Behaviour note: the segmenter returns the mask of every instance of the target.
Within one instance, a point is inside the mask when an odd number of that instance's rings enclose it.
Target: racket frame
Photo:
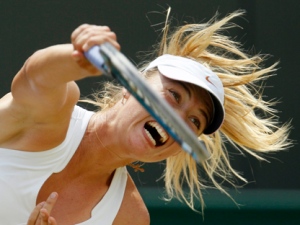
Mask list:
[[[126,88],[150,114],[169,134],[176,142],[180,144],[181,148],[189,154],[199,163],[205,162],[210,156],[204,144],[178,115],[174,111],[172,107],[157,93],[153,90],[146,80],[132,63],[120,52],[109,43],[104,43],[100,46],[93,46],[89,51],[85,52],[85,57],[97,68],[104,74],[116,78],[124,88]]]

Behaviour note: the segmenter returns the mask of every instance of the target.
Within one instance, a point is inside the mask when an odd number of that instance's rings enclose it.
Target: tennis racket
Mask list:
[[[158,93],[154,92],[147,82],[145,78],[141,76],[137,68],[120,52],[109,43],[105,43],[101,45],[93,47],[85,53],[85,57],[97,68],[103,72],[104,74],[112,76],[118,80],[122,86],[124,86],[139,102],[149,113],[169,134],[173,139],[179,143],[182,149],[188,153],[199,163],[202,163],[210,156],[204,144],[197,137],[194,133],[180,117],[175,113],[173,109]]]

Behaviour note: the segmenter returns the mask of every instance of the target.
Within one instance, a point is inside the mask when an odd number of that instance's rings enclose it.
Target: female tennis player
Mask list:
[[[274,115],[273,103],[264,101],[256,83],[274,73],[276,64],[266,68],[260,66],[264,58],[259,55],[249,56],[240,49],[240,45],[226,36],[222,32],[233,25],[228,22],[235,17],[240,16],[243,12],[235,12],[220,20],[215,18],[205,24],[190,24],[179,27],[173,32],[169,32],[167,24],[161,41],[154,51],[153,58],[148,61],[144,61],[140,68],[142,74],[153,88],[167,101],[186,123],[205,144],[211,156],[201,167],[207,173],[203,178],[198,172],[197,163],[187,154],[180,147],[131,95],[126,89],[109,83],[89,102],[99,107],[99,111],[91,112],[76,105],[80,96],[80,91],[75,81],[93,76],[100,76],[101,72],[91,65],[83,54],[93,46],[108,42],[120,50],[116,36],[107,26],[81,25],[71,34],[71,44],[56,45],[38,51],[31,55],[12,81],[11,91],[0,99],[0,200],[0,223],[8,225],[24,224],[31,225],[57,224],[62,225],[79,224],[83,225],[96,224],[106,225],[131,224],[150,224],[150,217],[144,203],[125,167],[135,162],[158,162],[166,159],[166,167],[164,173],[165,186],[169,199],[176,197],[182,199],[193,209],[195,197],[203,202],[201,192],[203,188],[210,184],[225,192],[218,180],[231,182],[233,175],[246,182],[231,166],[224,142],[229,142],[260,159],[260,154],[284,149],[290,145],[288,139],[289,125],[280,125]],[[182,183],[188,184],[189,193],[184,192]]]

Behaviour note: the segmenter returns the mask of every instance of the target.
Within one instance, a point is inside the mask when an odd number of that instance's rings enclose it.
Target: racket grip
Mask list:
[[[85,56],[91,64],[92,64],[97,68],[103,73],[107,75],[108,73],[108,68],[106,64],[105,60],[100,51],[101,50],[100,46],[97,45],[92,47],[89,50],[84,53]]]

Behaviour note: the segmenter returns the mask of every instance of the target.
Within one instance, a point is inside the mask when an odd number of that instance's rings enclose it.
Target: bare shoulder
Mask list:
[[[23,66],[14,78],[12,85],[11,92],[0,98],[0,147],[10,149],[16,149],[24,151],[41,151],[45,149],[50,149],[58,145],[64,140],[74,106],[78,100],[79,90],[75,82],[70,82],[65,85],[65,94],[60,96],[64,103],[56,103],[61,101],[57,101],[56,90],[51,92],[55,94],[45,94],[41,91],[39,92],[35,92],[36,88],[32,88],[26,78],[24,66]]]
[[[133,181],[130,176],[129,174],[126,188],[123,201],[121,205],[120,209],[116,218],[114,221],[113,225],[149,225],[150,223],[150,216],[146,206],[142,198]]]
[[[42,115],[47,122],[43,122],[37,115],[32,107],[29,106],[25,107],[21,104],[13,97],[11,92],[0,98],[0,148],[15,149],[25,151],[40,151],[46,149],[50,149],[58,145],[64,140],[68,127],[72,111],[71,106],[63,110],[56,116],[50,116],[46,114]]]

